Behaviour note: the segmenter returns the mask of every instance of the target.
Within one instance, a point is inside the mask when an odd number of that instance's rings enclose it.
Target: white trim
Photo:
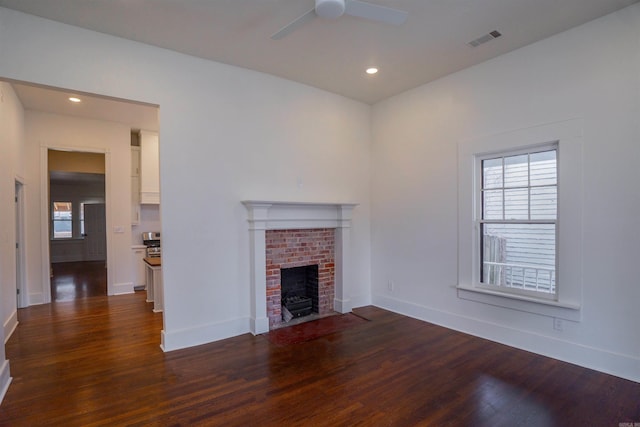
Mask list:
[[[168,332],[161,330],[161,349],[165,352],[191,347],[216,341],[244,334],[250,332],[249,323],[249,318],[238,318],[226,321],[197,326],[196,327]]]
[[[567,303],[563,303],[553,300],[542,299],[515,294],[509,294],[502,292],[476,287],[467,288],[462,286],[457,286],[458,296],[461,299],[509,308],[525,312],[574,321],[579,321],[582,319],[579,305]],[[496,298],[509,299],[501,304],[495,304]]]
[[[517,329],[504,324],[489,322],[485,320],[434,309],[415,303],[403,301],[381,294],[373,295],[373,305],[397,313],[468,334],[493,341],[513,347],[609,374],[640,383],[640,357],[628,354],[623,354],[611,352],[605,349],[592,347],[550,336],[543,335],[521,329]]]
[[[127,282],[123,283],[117,283],[113,285],[113,294],[109,294],[112,295],[118,295],[134,293],[134,286],[133,282]]]
[[[3,326],[4,334],[4,343],[6,344],[18,325],[17,310],[14,310],[7,320],[4,324]]]
[[[558,229],[557,206],[556,202],[556,216],[553,220],[547,219],[531,220],[531,189],[536,187],[530,184],[530,154],[554,151],[556,159],[556,174],[558,169],[559,159],[559,145],[557,140],[515,149],[504,150],[497,152],[476,154],[474,162],[474,204],[475,210],[473,218],[476,232],[473,243],[474,253],[473,283],[478,287],[478,291],[489,291],[484,293],[499,295],[504,294],[508,296],[515,295],[518,300],[524,296],[529,295],[533,297],[527,300],[535,302],[537,297],[540,301],[556,300],[557,288],[555,293],[546,293],[535,290],[531,290],[483,283],[481,275],[483,254],[482,241],[482,229],[486,224],[497,225],[513,224],[520,225],[553,225],[555,229],[555,237],[554,248],[555,256],[553,269],[557,283],[558,263],[558,254],[557,247],[559,233]],[[506,181],[505,158],[527,154],[527,173],[527,186],[507,187],[504,181]],[[506,191],[515,189],[527,189],[527,219],[506,219]],[[483,178],[483,161],[502,159],[502,187],[484,189]],[[483,203],[485,191],[493,191],[496,190],[502,191],[502,219],[483,219],[484,208]],[[555,188],[558,195],[559,189],[559,183],[556,178]],[[538,268],[537,266],[524,268]],[[544,185],[545,188],[552,185]]]
[[[27,285],[26,252],[26,235],[25,231],[26,215],[25,205],[26,197],[25,193],[26,189],[24,178],[16,174],[14,177],[15,183],[21,187],[17,195],[18,199],[18,218],[16,218],[17,230],[16,242],[19,244],[19,258],[16,264],[16,288],[19,293],[17,300],[17,309],[29,306]]]
[[[10,366],[8,360],[4,360],[0,369],[0,403],[1,403],[8,389],[11,382],[12,382],[12,378],[10,375]]]
[[[582,151],[582,119],[573,119],[565,121],[541,125],[463,141],[458,144],[458,284],[458,297],[484,303],[554,317],[580,319],[579,311],[582,301],[582,240],[583,236],[582,221],[583,200]],[[478,156],[508,151],[525,150],[553,142],[558,140],[558,209],[556,251],[558,260],[556,305],[551,307],[548,300],[531,298],[523,302],[524,296],[491,292],[479,282],[479,244],[477,218],[477,207],[475,166]],[[567,314],[567,310],[578,310],[577,314]]]
[[[266,309],[266,276],[265,231],[276,229],[292,229],[335,228],[335,275],[334,280],[335,286],[334,309],[341,313],[350,312],[352,307],[349,297],[349,287],[352,275],[350,233],[350,229],[353,209],[358,204],[350,203],[325,203],[303,202],[263,201],[248,200],[243,202],[248,212],[248,216],[250,240],[250,286],[251,310],[249,322],[251,332],[255,335],[269,331],[269,325]]]

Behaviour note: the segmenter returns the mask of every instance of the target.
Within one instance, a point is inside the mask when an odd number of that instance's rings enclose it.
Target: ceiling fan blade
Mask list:
[[[312,9],[307,12],[296,19],[272,35],[270,39],[278,40],[286,36],[301,26],[305,23],[313,19],[317,16],[314,9]]]
[[[345,13],[349,15],[362,18],[390,24],[395,25],[402,25],[407,21],[408,13],[404,11],[357,0],[347,0],[346,4]]]

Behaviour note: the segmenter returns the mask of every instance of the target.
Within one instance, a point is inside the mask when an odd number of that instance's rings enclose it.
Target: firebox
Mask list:
[[[301,267],[285,268],[281,269],[281,304],[283,308],[283,320],[287,321],[293,318],[307,316],[313,312],[318,313],[319,301],[319,296],[318,265],[310,265]]]

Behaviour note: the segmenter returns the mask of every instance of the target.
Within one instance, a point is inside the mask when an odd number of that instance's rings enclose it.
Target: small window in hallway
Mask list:
[[[53,238],[55,239],[72,238],[72,202],[56,201],[53,204],[52,220]]]

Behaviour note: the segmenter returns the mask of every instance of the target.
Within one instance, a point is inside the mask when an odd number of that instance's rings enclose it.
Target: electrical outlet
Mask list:
[[[393,281],[389,280],[388,283],[388,290],[389,292],[393,292],[394,290],[394,286],[395,286]]]
[[[558,331],[562,331],[563,329],[563,320],[558,318],[553,318],[553,329]]]

